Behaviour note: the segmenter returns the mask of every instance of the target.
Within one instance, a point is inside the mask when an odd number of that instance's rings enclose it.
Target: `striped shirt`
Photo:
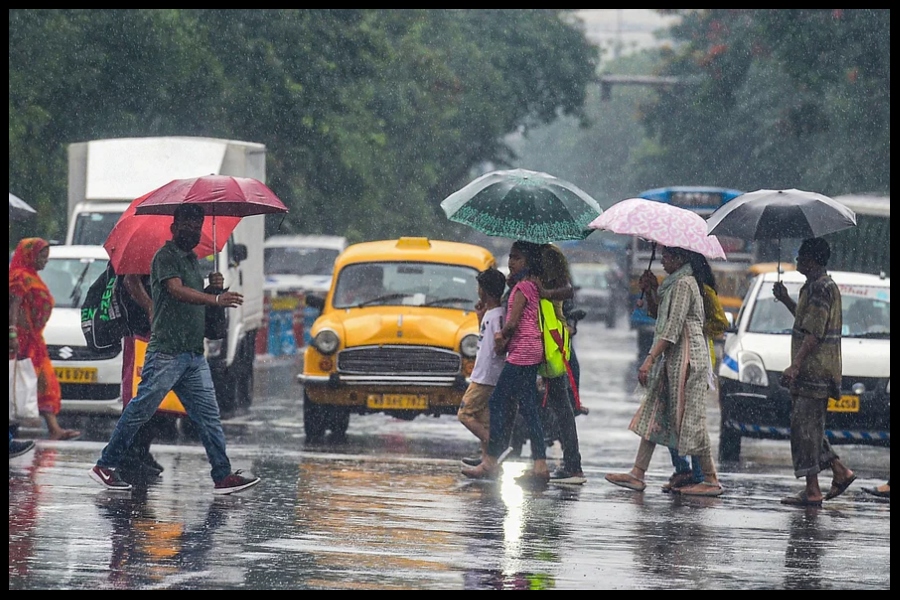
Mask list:
[[[538,321],[539,291],[535,283],[529,280],[522,280],[514,286],[509,295],[507,307],[507,316],[511,311],[516,293],[520,292],[525,296],[526,302],[525,307],[517,326],[508,342],[506,359],[508,363],[520,366],[526,366],[540,364],[544,357],[543,339],[539,328]]]

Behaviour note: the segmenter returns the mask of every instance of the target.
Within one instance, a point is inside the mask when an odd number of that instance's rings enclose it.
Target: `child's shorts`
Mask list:
[[[458,418],[468,417],[474,419],[487,429],[490,425],[489,406],[489,399],[493,391],[495,386],[471,382],[468,386],[463,396],[458,412]]]

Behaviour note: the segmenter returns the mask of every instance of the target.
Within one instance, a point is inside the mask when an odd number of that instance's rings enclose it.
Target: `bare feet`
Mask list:
[[[62,429],[57,430],[59,431],[51,432],[48,437],[49,440],[57,441],[72,440],[78,439],[81,435],[81,432],[76,430]]]

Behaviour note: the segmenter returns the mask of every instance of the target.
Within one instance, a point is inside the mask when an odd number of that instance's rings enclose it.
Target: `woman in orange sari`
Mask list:
[[[38,409],[46,423],[50,440],[70,440],[81,436],[79,431],[64,429],[59,424],[57,418],[61,405],[61,388],[53,368],[43,336],[43,332],[54,305],[53,297],[37,272],[45,267],[49,258],[49,243],[41,238],[25,238],[19,242],[9,265],[9,318],[10,336],[9,351],[10,357],[30,357],[38,377]]]

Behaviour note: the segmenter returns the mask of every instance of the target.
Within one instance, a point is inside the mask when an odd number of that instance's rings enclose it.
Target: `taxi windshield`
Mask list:
[[[426,306],[472,310],[478,300],[477,292],[476,269],[464,266],[419,262],[374,262],[348,265],[342,269],[338,275],[333,302],[334,308],[344,308],[386,305],[401,305]]]

